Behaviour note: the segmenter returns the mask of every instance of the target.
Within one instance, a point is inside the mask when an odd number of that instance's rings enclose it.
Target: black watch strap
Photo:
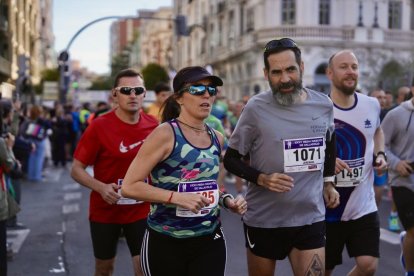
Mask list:
[[[383,156],[386,162],[387,160],[387,156],[385,152],[383,151],[378,151],[376,155],[376,156],[380,155],[384,155]]]

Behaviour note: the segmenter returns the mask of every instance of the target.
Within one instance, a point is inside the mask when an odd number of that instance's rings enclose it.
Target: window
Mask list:
[[[254,8],[249,8],[246,12],[246,31],[249,32],[253,31],[254,29]]]
[[[222,46],[223,40],[222,42],[223,26],[223,19],[221,16],[218,21],[218,32],[217,36],[218,42],[218,46]]]
[[[296,23],[296,4],[295,0],[282,0],[282,24],[285,25],[292,25]]]
[[[322,25],[329,25],[330,23],[330,7],[331,1],[329,0],[320,0],[319,3],[319,24]]]
[[[244,24],[245,18],[244,20],[245,14],[244,15],[245,11],[245,2],[241,2],[240,5],[240,24],[239,22],[240,30],[240,34],[243,34],[244,32]]]
[[[402,3],[399,1],[391,1],[389,2],[388,15],[388,25],[389,29],[401,29],[402,23]]]
[[[234,12],[232,9],[230,12],[229,10],[228,21],[229,33],[229,37],[233,37],[234,39],[235,33],[235,27]]]

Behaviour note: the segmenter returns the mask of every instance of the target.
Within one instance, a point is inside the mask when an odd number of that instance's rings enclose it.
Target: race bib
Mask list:
[[[325,153],[325,141],[323,137],[316,137],[312,138],[291,139],[283,140],[284,154],[284,172],[297,172],[314,171],[321,170],[324,163]]]
[[[204,180],[200,181],[196,181],[180,182],[178,186],[178,193],[194,193],[202,195],[210,200],[210,205],[203,208],[196,214],[189,210],[178,206],[176,208],[176,215],[180,217],[198,217],[207,215],[212,209],[218,205],[219,199],[219,191],[217,183],[215,180]]]
[[[117,202],[118,205],[130,205],[143,203],[143,201],[138,201],[134,199],[126,198],[121,195],[121,191],[123,180],[124,179],[118,179],[118,183],[117,183],[119,188],[117,192],[121,197]],[[147,179],[145,179],[146,184],[147,183]]]
[[[336,176],[337,182],[336,186],[339,187],[350,187],[359,185],[362,179],[362,175],[365,162],[363,156],[362,158],[350,160],[342,160],[346,163],[347,163],[351,170],[351,172],[350,172],[346,170],[345,169],[338,174]]]

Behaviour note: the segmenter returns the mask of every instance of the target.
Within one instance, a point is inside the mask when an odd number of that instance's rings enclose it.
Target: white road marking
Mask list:
[[[63,168],[55,168],[53,169],[49,168],[44,171],[45,177],[46,180],[52,182],[57,182],[59,181],[64,170]]]
[[[76,190],[80,189],[80,184],[76,183],[71,183],[73,184],[67,184],[63,186],[63,190],[65,191],[69,191]]]
[[[76,192],[74,193],[65,193],[64,198],[65,201],[68,201],[80,199],[82,198],[82,193],[80,192]]]
[[[399,233],[392,232],[388,230],[381,228],[380,229],[380,238],[381,240],[394,245],[399,245],[400,243]]]
[[[62,206],[62,213],[65,214],[76,213],[80,211],[79,204],[75,203],[77,204],[67,204]]]
[[[7,243],[8,241],[11,245],[12,252],[15,254],[19,251],[24,241],[27,237],[30,231],[30,229],[23,229],[19,230],[7,230]]]
[[[64,265],[63,260],[61,256],[58,256],[58,265],[61,267],[57,268],[53,268],[48,271],[51,273],[62,273],[66,272]]]

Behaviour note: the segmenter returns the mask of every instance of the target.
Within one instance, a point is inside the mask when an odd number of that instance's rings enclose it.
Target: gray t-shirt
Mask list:
[[[333,109],[332,101],[324,94],[306,88],[307,98],[303,103],[287,106],[282,106],[276,102],[271,91],[261,93],[251,98],[245,107],[229,142],[229,146],[243,155],[250,154],[250,165],[265,174],[280,173],[285,173],[294,178],[294,186],[291,191],[283,193],[273,192],[254,183],[249,183],[246,199],[248,203],[248,210],[242,219],[248,226],[267,228],[290,227],[306,225],[325,220],[325,209],[323,197],[323,168],[324,148],[326,140],[330,138],[334,130]],[[306,168],[306,160],[317,159],[318,155],[322,160],[322,166],[319,165],[318,170],[291,172],[303,166],[296,166],[293,159],[298,158]],[[323,147],[318,143],[323,141]],[[315,165],[309,165],[310,169]]]

